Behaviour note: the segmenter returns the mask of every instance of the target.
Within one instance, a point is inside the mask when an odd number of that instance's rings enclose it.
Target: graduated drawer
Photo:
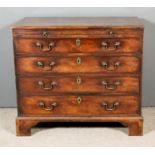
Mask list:
[[[15,51],[18,53],[33,54],[47,54],[52,53],[50,54],[59,53],[67,53],[71,52],[74,53],[78,52],[87,53],[92,53],[97,52],[102,53],[106,53],[113,52],[111,53],[122,52],[126,53],[133,52],[141,52],[142,50],[142,39],[140,38],[121,38],[123,39],[117,38],[109,38],[111,39],[103,38],[63,38],[43,39],[30,39],[20,38],[16,38],[14,42],[15,47]]]
[[[138,77],[117,77],[93,76],[79,75],[65,76],[61,76],[38,77],[18,77],[17,80],[17,84],[19,92],[26,94],[44,94],[63,93],[113,93],[139,93],[139,81]]]
[[[21,115],[50,116],[106,116],[104,115],[110,116],[115,115],[113,116],[120,115],[133,115],[138,114],[139,110],[139,97],[135,96],[23,96],[18,99],[18,104],[20,116]]]
[[[45,73],[88,73],[86,72],[93,73],[131,73],[140,72],[141,68],[140,67],[141,62],[139,57],[135,57],[129,56],[131,57],[119,56],[114,56],[116,57],[108,56],[80,56],[82,57],[77,56],[73,56],[71,57],[16,57],[16,73],[40,73],[38,74]]]

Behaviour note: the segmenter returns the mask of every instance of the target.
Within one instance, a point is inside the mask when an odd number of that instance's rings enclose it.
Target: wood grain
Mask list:
[[[139,116],[130,116],[122,117],[118,116],[112,117],[80,117],[72,117],[68,116],[70,117],[17,117],[16,122],[17,132],[17,136],[30,136],[31,134],[31,128],[35,126],[37,124],[41,122],[118,122],[123,123],[121,124],[126,126],[124,127],[128,127],[129,136],[142,136],[143,134],[143,118]]]
[[[102,73],[134,73],[139,72],[141,71],[140,64],[140,58],[138,57],[126,57],[120,56],[114,57],[102,56],[98,57],[90,56],[82,56],[80,57],[81,61],[80,65],[77,64],[77,58],[80,56],[76,55],[78,56],[70,57],[21,57],[17,59],[16,60],[16,73],[34,73],[32,74],[39,73],[43,73],[47,74],[56,73]],[[121,63],[119,67],[115,70],[114,69],[114,63],[119,61]],[[109,65],[108,69],[106,69],[102,66],[102,62],[107,62]],[[44,63],[44,67],[38,67],[37,62],[39,62],[39,61]],[[52,68],[48,65],[52,62],[56,63],[55,64]]]
[[[64,18],[60,17],[50,18],[25,18],[14,25],[12,29],[15,60],[17,94],[18,116],[16,120],[17,136],[25,136],[31,134],[31,128],[40,122],[71,122],[75,121],[84,122],[119,122],[129,128],[129,135],[133,136],[138,135],[142,135],[143,129],[143,119],[141,115],[142,81],[143,41],[143,35],[144,29],[142,21],[138,18],[134,17],[90,17]],[[77,78],[81,78],[81,83],[77,84]],[[76,44],[77,39],[80,40],[80,45]],[[40,80],[42,84],[37,85]],[[57,84],[51,86],[53,82]],[[119,85],[115,86],[115,81]],[[116,42],[119,46],[115,46]]]
[[[32,116],[112,116],[123,115],[138,115],[139,109],[139,105],[138,107],[139,102],[139,98],[136,96],[80,96],[82,101],[81,102],[80,104],[77,103],[77,99],[79,96],[24,96],[19,98],[19,107],[20,113],[21,115]],[[38,103],[42,101],[43,103],[44,101],[47,108],[51,108],[50,104],[54,102],[58,104],[54,109],[55,110],[47,111],[39,107]],[[108,111],[108,110],[101,106],[102,102],[107,102],[109,107],[113,107],[112,106],[114,102],[119,102],[120,104],[116,109]]]
[[[103,93],[101,94],[110,93],[108,94],[115,93],[120,93],[118,94],[125,93],[139,93],[140,86],[139,79],[138,77],[117,77],[93,76],[77,75],[63,76],[63,78],[60,74],[59,76],[52,76],[44,77],[46,76],[36,77],[20,77],[17,79],[18,87],[18,91],[23,94],[44,94],[63,93]],[[39,85],[40,80],[42,83],[43,81],[43,85]],[[52,81],[56,83],[56,85],[52,85]],[[108,83],[106,85],[103,84],[103,81]],[[78,78],[80,81],[80,83],[77,83]],[[121,83],[117,85],[117,82]]]
[[[14,30],[15,29],[26,29],[49,28],[53,29],[57,28],[66,29],[77,28],[77,27],[82,29],[83,28],[92,28],[111,27],[120,27],[124,28],[128,27],[133,28],[143,28],[143,24],[142,20],[136,17],[27,17],[22,20],[21,20],[12,26]]]
[[[117,39],[95,38],[94,39],[88,38],[79,38],[80,40],[80,45],[78,48],[76,45],[76,39],[78,38],[71,39],[73,38],[69,38],[61,39],[54,38],[52,39],[17,39],[15,40],[15,44],[16,52],[18,53],[33,54],[31,53],[38,54],[45,54],[51,53],[51,54],[56,52],[59,53],[70,53],[68,52],[77,53],[81,52],[90,53],[95,53],[97,52],[102,53],[115,52],[113,53],[123,52],[127,53],[134,52],[139,52],[142,50],[141,43],[141,39],[139,38],[133,38]],[[108,43],[107,44],[107,48],[106,48],[102,46],[102,42]],[[115,47],[115,43],[116,43],[118,42],[120,43],[120,47],[118,48]],[[41,49],[36,46],[37,43],[39,43],[43,46],[42,47]],[[54,43],[54,47],[53,47],[49,49],[49,47],[50,43]]]

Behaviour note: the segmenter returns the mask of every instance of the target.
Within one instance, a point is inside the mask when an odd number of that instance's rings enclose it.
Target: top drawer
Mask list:
[[[116,38],[133,37],[137,37],[141,38],[143,35],[143,28],[116,28],[106,27],[104,28],[94,28],[76,29],[69,28],[67,29],[55,29],[45,28],[36,29],[38,28],[28,29],[13,29],[13,35],[14,37],[27,38],[47,38],[66,37],[64,36],[71,37],[77,37],[77,34],[79,37],[79,35],[83,37],[88,37],[86,36],[91,35],[95,37],[97,36],[101,36],[105,38],[113,38],[118,37]]]
[[[94,52],[103,53],[103,52],[108,53],[123,52],[127,53],[140,52],[142,51],[143,33],[143,28],[101,28],[76,29],[37,29],[33,28],[35,29],[15,29],[13,30],[14,42],[14,46],[16,53],[31,54],[52,54],[56,53],[79,52],[90,53]]]

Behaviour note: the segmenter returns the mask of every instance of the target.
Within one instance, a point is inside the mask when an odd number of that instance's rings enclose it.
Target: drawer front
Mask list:
[[[53,38],[55,39],[15,39],[15,50],[17,53],[34,54],[47,54],[52,53],[50,54],[59,53],[66,53],[70,52],[77,53],[75,52],[90,53],[97,52],[101,53],[105,53],[114,52],[112,53],[119,52],[123,52],[127,53],[132,52],[141,52],[142,50],[142,40],[139,38],[131,38],[121,39],[117,38],[111,39],[97,38],[93,39],[87,38],[73,38],[67,39],[69,38],[63,39],[59,39]]]
[[[16,57],[16,73],[40,73],[38,74],[45,73],[88,73],[86,72],[93,73],[131,73],[140,72],[141,68],[140,67],[140,59],[137,57],[113,57],[109,56],[105,57],[81,56],[82,57],[76,56],[72,57]]]
[[[125,115],[133,115],[138,114],[139,110],[139,98],[136,96],[24,96],[18,99],[19,105],[19,111],[21,115],[25,115],[48,116],[103,116],[108,115],[106,116]]]
[[[143,35],[143,28],[124,28],[126,27],[120,28],[114,28],[108,27],[110,28],[104,27],[106,28],[99,28],[75,29],[59,29],[42,29],[36,28],[32,29],[21,29],[13,30],[13,35],[14,37],[27,38],[52,38],[69,37],[67,36],[73,37],[77,36],[88,37],[88,35],[92,36],[96,36],[96,35],[101,37],[108,38],[112,38],[119,37],[117,38],[134,37],[141,38]]]
[[[77,75],[78,76],[73,75],[75,76],[60,76],[40,77],[18,77],[17,83],[18,85],[18,89],[21,93],[28,94],[43,94],[62,93],[112,93],[139,93],[139,81],[138,77],[114,77],[94,76],[87,76],[81,75],[83,76]]]

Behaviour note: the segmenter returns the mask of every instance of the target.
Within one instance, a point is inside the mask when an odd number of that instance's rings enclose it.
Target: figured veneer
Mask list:
[[[17,94],[18,116],[16,120],[17,136],[24,136],[31,135],[31,128],[41,122],[119,122],[128,127],[130,136],[137,136],[143,134],[143,119],[141,114],[142,82],[142,69],[143,47],[143,33],[144,29],[141,20],[135,17],[108,17],[58,18],[47,18],[25,18],[13,26],[13,38],[15,63]]]
[[[64,93],[103,93],[101,94],[109,93],[107,94],[114,93],[133,93],[137,94],[140,92],[140,88],[139,77],[120,77],[122,76],[116,77],[95,76],[83,75],[72,75],[68,76],[62,76],[52,76],[44,77],[46,76],[36,77],[18,77],[17,79],[18,87],[18,91],[24,94],[43,94]]]
[[[55,73],[136,73],[141,71],[141,61],[140,57],[128,56],[130,57],[120,56],[80,56],[76,55],[78,56],[66,57],[61,57],[57,56],[53,57],[16,57],[16,73],[21,74],[35,74],[40,73],[38,74],[44,73],[48,74]]]
[[[142,42],[141,38],[109,38],[111,39],[103,38],[81,38],[75,37],[77,38],[65,38],[59,39],[55,38],[51,39],[24,39],[26,38],[20,39],[16,39],[15,42],[16,53],[35,54],[62,53],[74,53],[78,52],[95,53],[97,52],[102,53],[114,52],[115,53],[119,52],[130,53],[140,52],[142,47],[142,45],[141,47]],[[78,42],[79,45],[77,45],[77,40]]]

